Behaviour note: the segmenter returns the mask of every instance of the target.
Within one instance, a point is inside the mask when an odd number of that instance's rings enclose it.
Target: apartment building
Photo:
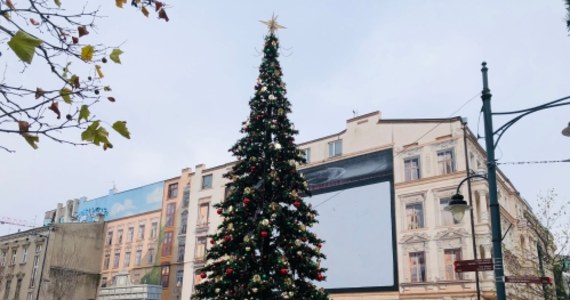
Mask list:
[[[181,171],[181,176],[170,179],[164,181],[164,189],[162,205],[161,224],[161,238],[159,263],[160,267],[160,284],[162,288],[161,300],[171,300],[180,299],[182,287],[184,279],[184,267],[186,236],[188,226],[189,204],[190,193],[191,191],[190,179],[192,175],[190,168],[186,168]]]
[[[68,224],[56,224],[32,229],[0,237],[0,299],[30,300],[35,299],[96,299],[97,289],[99,282],[99,263],[102,252],[102,246],[99,242],[103,237],[103,223],[80,224],[75,222]]]
[[[484,173],[486,169],[485,152],[460,117],[437,119],[383,119],[378,111],[347,120],[346,130],[298,145],[305,153],[307,164],[300,167],[314,190],[323,189],[310,199],[319,212],[321,223],[315,230],[327,240],[323,252],[328,255],[328,282],[323,283],[334,299],[476,299],[478,292],[483,299],[495,299],[493,271],[478,274],[478,290],[475,272],[455,273],[453,263],[457,260],[491,257],[492,251],[488,188],[486,180],[471,180],[472,193],[468,196],[467,183],[460,190],[473,204],[473,220],[468,213],[461,222],[454,221],[451,215],[445,208],[462,180],[474,172]],[[225,198],[227,180],[222,177],[232,164],[228,164],[209,168],[197,165],[190,181],[193,188],[189,198],[189,212],[182,298],[187,299],[192,293],[194,285],[201,281],[200,269],[204,264],[208,246],[207,236],[214,233],[221,220],[211,206]],[[533,215],[531,208],[504,174],[499,171],[498,180],[502,227],[506,231],[504,242],[506,275],[536,275],[538,268],[537,244],[539,240],[538,233],[528,227],[528,218]],[[526,284],[509,284],[507,288],[509,299],[536,299],[536,289]],[[343,188],[342,182],[356,182]],[[326,194],[332,188],[336,194]],[[347,252],[355,259],[347,259]],[[346,206],[356,199],[362,200]]]

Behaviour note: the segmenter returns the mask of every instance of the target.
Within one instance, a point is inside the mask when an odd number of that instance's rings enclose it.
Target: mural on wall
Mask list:
[[[77,216],[77,221],[82,222],[95,222],[98,215],[103,215],[106,221],[117,219],[147,212],[161,209],[162,204],[163,186],[163,181],[121,192],[114,193],[101,197],[93,199],[80,201]]]

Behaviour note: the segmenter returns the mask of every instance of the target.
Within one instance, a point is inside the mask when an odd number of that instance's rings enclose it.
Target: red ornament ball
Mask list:
[[[203,279],[207,277],[207,274],[204,272],[203,271],[200,275],[201,278]]]
[[[296,201],[292,204],[297,208],[299,208],[300,204],[301,205],[300,201]]]
[[[231,239],[231,234],[230,236],[229,234],[224,237],[224,238],[226,241],[230,241]]]
[[[215,240],[213,239],[211,239],[210,242],[210,244],[215,244]]]
[[[325,277],[322,273],[318,273],[317,275],[317,279],[318,281],[322,281],[326,278]]]
[[[284,275],[288,274],[288,269],[286,268],[281,268],[280,271],[281,274]]]
[[[221,215],[223,211],[220,207],[218,210],[217,208],[217,214]]]
[[[263,238],[267,238],[269,234],[268,233],[268,232],[264,230],[260,232],[261,237]]]
[[[250,198],[246,198],[243,200],[243,204],[245,205],[247,205],[251,202]]]
[[[233,273],[233,269],[232,268],[228,268],[227,270],[226,268],[226,275],[231,275]]]

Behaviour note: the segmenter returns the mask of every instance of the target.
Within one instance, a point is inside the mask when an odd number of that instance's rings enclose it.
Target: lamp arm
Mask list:
[[[525,109],[517,110],[518,111],[498,112],[493,112],[492,115],[505,115],[521,113],[538,111],[544,109],[552,107],[550,105],[556,104],[559,102],[570,99],[570,96],[565,96],[567,97],[560,98],[540,105],[533,107]],[[570,104],[570,102],[568,103],[556,105],[557,106],[563,105]]]
[[[487,180],[487,177],[483,175],[478,174],[474,174],[465,178],[461,181],[457,187],[456,194],[460,194],[460,189],[463,183],[470,179],[475,178],[482,178],[486,180]]]
[[[570,105],[570,101],[563,103],[557,103],[570,98],[570,96],[563,98],[559,99],[546,104],[523,110],[515,111],[511,112],[497,113],[492,114],[501,114],[505,115],[510,114],[519,113],[521,114],[507,122],[493,132],[493,135],[497,135],[497,138],[494,143],[493,147],[496,148],[498,143],[505,131],[522,118],[532,113],[547,109],[561,106]]]

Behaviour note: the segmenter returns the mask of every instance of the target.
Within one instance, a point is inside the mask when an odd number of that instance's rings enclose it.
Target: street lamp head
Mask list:
[[[464,199],[464,197],[460,194],[457,194],[453,195],[447,207],[445,207],[445,210],[450,211],[455,222],[461,222],[464,216],[465,212],[471,208]]]
[[[570,137],[570,122],[567,127],[562,130],[562,134],[567,137]]]

